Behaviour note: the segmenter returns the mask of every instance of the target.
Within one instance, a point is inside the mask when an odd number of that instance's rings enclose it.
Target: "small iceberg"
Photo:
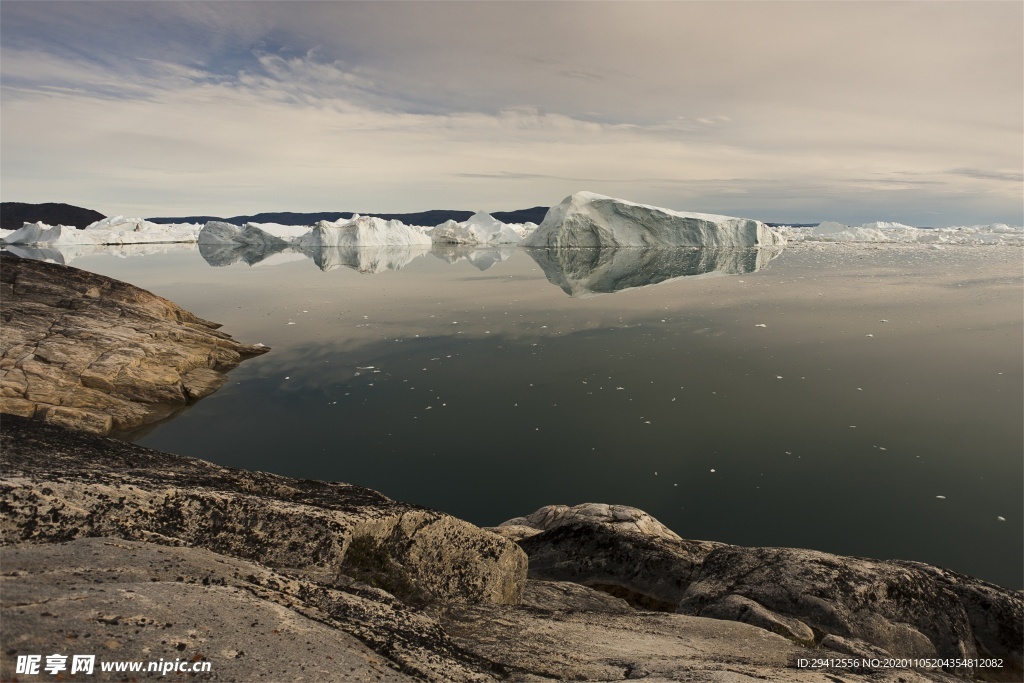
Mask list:
[[[538,229],[520,243],[527,247],[558,248],[673,247],[747,247],[785,245],[785,239],[757,220],[707,214],[679,212],[613,198],[589,192],[577,192],[550,209]]]

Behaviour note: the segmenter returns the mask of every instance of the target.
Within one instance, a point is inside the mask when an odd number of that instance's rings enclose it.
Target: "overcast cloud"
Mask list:
[[[580,188],[678,209],[752,216],[768,220],[896,220],[911,224],[1022,223],[1024,148],[1024,4],[1017,2],[915,3],[696,3],[255,3],[40,3],[5,0],[0,6],[0,145],[0,190],[5,201],[64,201],[105,212],[139,215],[234,214],[274,210],[416,211],[437,208],[503,210],[553,204]]]

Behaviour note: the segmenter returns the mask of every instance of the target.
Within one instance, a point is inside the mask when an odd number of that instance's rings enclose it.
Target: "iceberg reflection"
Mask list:
[[[121,258],[178,252],[192,252],[196,250],[196,243],[138,243],[134,244],[101,245],[93,244],[72,244],[56,246],[33,246],[5,244],[3,249],[20,257],[35,260],[47,261],[63,265],[69,265],[78,258],[95,255],[109,255]]]
[[[542,268],[549,282],[558,286],[571,296],[578,297],[609,293],[631,288],[653,285],[676,278],[712,273],[731,274],[744,274],[760,270],[783,251],[781,246],[770,247],[694,248],[585,248],[527,249],[528,253]]]
[[[515,250],[514,248],[449,247],[435,245],[430,253],[437,258],[450,264],[454,264],[460,261],[465,260],[481,271],[485,271],[494,265],[510,258]]]

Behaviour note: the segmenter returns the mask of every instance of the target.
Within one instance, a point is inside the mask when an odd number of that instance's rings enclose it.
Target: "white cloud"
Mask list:
[[[784,211],[786,206],[813,208],[866,203],[884,193],[892,207],[949,206],[949,196],[959,196],[960,210],[1019,216],[1022,151],[1020,64],[997,68],[996,59],[1015,46],[971,43],[991,22],[940,21],[924,38],[907,30],[928,8],[803,8],[773,3],[744,7],[732,36],[712,29],[740,9],[700,6],[705,30],[669,23],[700,3],[642,5],[648,24],[626,21],[618,5],[538,5],[547,24],[528,25],[517,7],[461,5],[458,9],[506,21],[487,31],[468,31],[444,4],[390,9],[344,3],[312,9],[314,20],[275,14],[275,5],[251,5],[254,15],[235,30],[227,7],[215,5],[181,9],[180,21],[204,23],[209,45],[194,38],[195,59],[182,60],[183,44],[168,53],[108,50],[95,60],[6,41],[3,57],[2,173],[5,200],[70,201],[109,212],[230,214],[267,210],[415,210],[444,207],[507,209],[553,202],[582,187],[646,202],[707,211]],[[259,38],[302,28],[313,45]],[[936,34],[948,40],[924,55],[922,49]],[[429,26],[412,21],[425,13],[436,17]],[[404,19],[381,28],[389,12]],[[958,87],[967,103],[949,96]],[[838,12],[847,23],[827,23]],[[345,23],[327,21],[346,11]],[[238,46],[254,39],[252,51]],[[882,17],[894,27],[874,25]]]

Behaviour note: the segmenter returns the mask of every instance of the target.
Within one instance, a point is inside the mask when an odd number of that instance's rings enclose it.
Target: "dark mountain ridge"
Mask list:
[[[0,207],[0,229],[19,229],[27,222],[43,222],[49,225],[55,225],[59,224],[79,228],[83,228],[96,221],[107,217],[102,214],[93,210],[62,203],[41,203],[1,202]]]

